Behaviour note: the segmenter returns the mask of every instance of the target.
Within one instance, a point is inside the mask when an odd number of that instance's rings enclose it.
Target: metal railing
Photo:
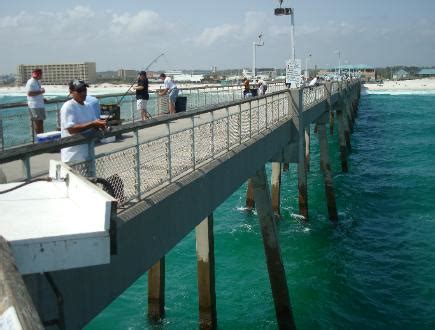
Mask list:
[[[292,115],[289,106],[289,94],[279,92],[260,98],[255,98],[213,107],[212,109],[204,110],[172,120],[168,119],[153,127],[153,133],[150,127],[136,127],[131,130],[134,136],[132,144],[121,149],[104,153],[96,154],[92,160],[71,166],[79,174],[101,177],[112,183],[119,202],[124,203],[140,199],[171,183],[238,146],[259,134],[283,121],[287,121]]]
[[[35,138],[29,112],[26,103],[5,104],[0,104],[0,146],[0,152],[8,148],[35,142]],[[231,86],[208,86],[188,88],[180,88],[180,96],[187,96],[187,110],[190,111],[205,106],[239,100],[243,98],[242,85],[233,85]],[[60,125],[60,118],[59,113],[63,104],[68,98],[53,100],[48,100],[45,105],[47,118],[44,123],[45,131],[54,131],[59,129]],[[121,107],[121,120],[125,123],[134,122],[141,119],[140,113],[136,110],[136,101],[134,93],[129,93],[123,100]],[[152,116],[159,116],[165,112],[160,105],[165,104],[164,99],[162,103],[160,99],[151,91],[148,106],[148,110]],[[100,100],[101,104],[118,104],[124,93],[108,94],[96,96]],[[267,92],[274,92],[285,88],[284,83],[271,83]]]
[[[57,141],[11,149],[0,154],[0,164],[18,160],[22,161],[26,178],[30,179],[33,175],[29,160],[35,156],[59,150],[64,147],[87,143],[90,151],[90,159],[85,162],[71,165],[76,172],[85,176],[96,176],[107,180],[112,184],[117,198],[121,204],[140,199],[158,190],[246,142],[252,138],[289,120],[295,115],[289,90],[285,90],[261,96],[208,107],[181,113],[154,118],[146,121],[127,124],[115,128],[106,136],[130,135],[121,143],[95,147],[95,142],[103,136],[88,138],[78,135]],[[325,85],[312,88],[299,90],[303,102],[301,111],[306,111],[318,103],[326,99],[327,95]],[[350,83],[340,83],[340,87],[348,87]]]

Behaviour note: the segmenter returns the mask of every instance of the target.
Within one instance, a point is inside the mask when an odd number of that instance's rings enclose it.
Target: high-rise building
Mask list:
[[[42,85],[63,85],[68,84],[68,82],[74,79],[81,79],[94,84],[96,80],[96,62],[85,62],[83,63],[48,64],[21,64],[17,66],[16,82],[17,86],[24,85],[31,76],[32,69],[39,68],[44,72],[41,80]]]

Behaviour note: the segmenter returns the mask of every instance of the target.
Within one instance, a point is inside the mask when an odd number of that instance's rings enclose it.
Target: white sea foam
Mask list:
[[[369,90],[363,89],[362,92],[363,95],[435,95],[435,90]]]
[[[291,217],[297,220],[305,220],[305,217],[303,215],[291,213]]]

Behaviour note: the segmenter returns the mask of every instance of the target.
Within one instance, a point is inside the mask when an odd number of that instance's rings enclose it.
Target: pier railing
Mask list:
[[[290,94],[287,89],[258,97],[245,99],[211,106],[173,115],[166,115],[141,122],[131,123],[116,127],[103,137],[124,136],[122,143],[103,146],[95,146],[101,136],[89,138],[79,135],[56,141],[16,148],[0,153],[0,164],[20,159],[24,166],[25,177],[29,179],[42,173],[32,173],[31,161],[32,157],[45,153],[57,151],[64,147],[87,143],[91,152],[89,161],[72,165],[73,169],[82,175],[99,177],[108,180],[113,186],[117,197],[121,204],[141,199],[226,153],[277,125],[289,120],[296,115],[290,100]],[[327,98],[326,86],[316,86],[316,87],[300,89],[303,107],[300,111],[306,111]]]
[[[7,104],[0,105],[0,151],[16,146],[35,142],[35,137],[33,131],[32,124],[26,102],[21,103]],[[187,111],[211,105],[239,100],[243,98],[242,85],[232,85],[230,86],[208,86],[185,88],[180,88],[180,95],[187,97]],[[45,105],[47,118],[44,123],[45,131],[54,131],[59,129],[60,125],[60,118],[59,114],[62,104],[70,98],[64,98],[62,99],[48,100]],[[134,122],[140,119],[140,114],[137,110],[136,105],[135,93],[130,93],[122,100],[121,109],[121,120],[125,123]],[[101,104],[118,104],[124,93],[118,93],[115,94],[96,95]],[[160,116],[163,112],[158,105],[159,98],[155,96],[155,92],[151,92],[150,99],[148,105],[149,111],[152,116]],[[285,88],[284,83],[270,83],[268,86],[268,92],[274,92]]]

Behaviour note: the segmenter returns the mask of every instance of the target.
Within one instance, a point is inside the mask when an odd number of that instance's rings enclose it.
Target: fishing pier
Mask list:
[[[105,202],[113,200],[107,246],[111,260],[102,264],[84,267],[54,270],[50,269],[24,274],[14,255],[14,247],[7,243],[8,237],[0,242],[0,277],[5,278],[0,285],[0,290],[8,297],[0,307],[0,315],[13,306],[22,328],[39,328],[55,326],[61,329],[74,329],[83,327],[129,287],[144,273],[148,271],[148,317],[154,320],[164,319],[165,305],[165,255],[191,231],[195,229],[197,262],[199,327],[212,329],[217,327],[213,222],[213,211],[244,183],[248,181],[246,204],[248,209],[255,207],[261,227],[265,256],[278,325],[283,329],[295,329],[295,323],[278,238],[276,224],[280,216],[281,175],[290,162],[297,165],[299,213],[305,221],[310,221],[309,214],[307,177],[310,167],[310,134],[312,125],[319,141],[321,171],[323,175],[328,216],[332,224],[339,222],[328,145],[328,136],[337,131],[342,172],[348,172],[348,154],[351,149],[351,132],[357,113],[361,84],[359,80],[328,82],[320,86],[289,89],[283,84],[275,84],[266,95],[242,99],[240,87],[224,90],[214,103],[190,107],[186,112],[156,117],[146,121],[131,121],[114,128],[103,136],[89,138],[79,135],[56,141],[6,149],[0,155],[0,166],[8,181],[20,179],[29,181],[48,172],[48,159],[56,159],[59,148],[87,143],[93,151],[89,161],[67,167],[66,170],[83,179],[89,177],[101,179],[95,186],[102,191],[106,183],[110,185]],[[98,139],[122,136],[120,142],[100,145]],[[271,183],[266,177],[266,163],[272,163]],[[192,99],[200,100],[203,96],[194,91],[188,93]]]

